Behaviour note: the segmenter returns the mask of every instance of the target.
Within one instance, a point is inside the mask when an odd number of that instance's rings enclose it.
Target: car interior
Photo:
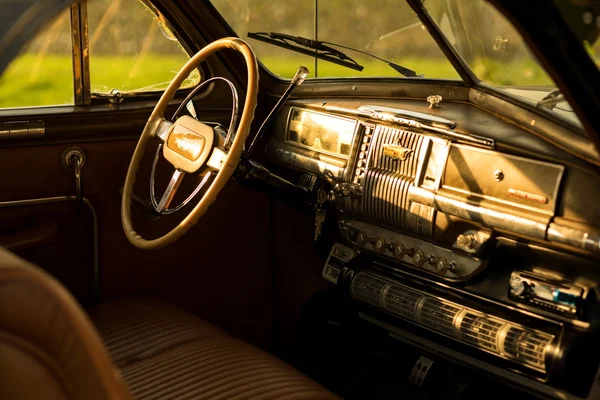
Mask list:
[[[554,1],[543,7],[528,2],[469,0],[284,1],[280,0],[82,0],[63,5],[26,37],[0,77],[0,399],[465,399],[497,398],[600,399],[600,268],[600,163],[598,113],[600,6],[593,1]],[[26,30],[40,6],[15,19],[15,29]]]

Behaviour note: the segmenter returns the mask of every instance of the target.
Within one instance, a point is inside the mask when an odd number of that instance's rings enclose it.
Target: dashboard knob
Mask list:
[[[393,248],[394,255],[396,259],[401,260],[406,253],[406,249],[404,245],[401,243],[396,243]]]
[[[475,243],[475,239],[473,235],[471,234],[459,234],[456,240],[456,244],[460,247],[471,249],[474,247]]]
[[[356,244],[360,247],[362,247],[366,244],[367,240],[367,234],[363,231],[359,231],[356,237]]]
[[[436,265],[437,260],[434,254],[429,254],[426,258],[427,262],[431,265],[433,266]]]
[[[439,259],[435,265],[436,270],[438,274],[443,276],[449,268],[447,261],[444,259]]]
[[[521,297],[526,297],[529,293],[530,289],[529,284],[518,277],[514,277],[510,282],[510,291],[513,295]]]
[[[374,248],[376,252],[381,253],[385,250],[386,244],[386,242],[384,238],[377,238],[374,244]]]
[[[414,265],[418,267],[422,266],[425,260],[425,256],[422,250],[416,250],[413,255],[412,257]]]

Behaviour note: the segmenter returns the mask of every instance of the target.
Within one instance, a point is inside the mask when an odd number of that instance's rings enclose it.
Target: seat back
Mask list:
[[[132,399],[118,371],[114,366],[98,334],[87,316],[75,300],[58,281],[40,269],[0,247],[0,399],[85,399],[94,400],[117,399]]]

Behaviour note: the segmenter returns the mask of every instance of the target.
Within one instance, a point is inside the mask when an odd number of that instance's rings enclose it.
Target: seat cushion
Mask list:
[[[88,311],[95,323],[115,363],[121,370],[126,383],[136,399],[333,399],[337,397],[284,362],[253,346],[230,336],[218,328],[170,304],[155,299],[128,299],[103,304]]]

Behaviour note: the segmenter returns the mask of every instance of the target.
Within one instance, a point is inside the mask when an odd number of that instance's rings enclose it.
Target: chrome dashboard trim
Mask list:
[[[427,190],[413,186],[409,188],[409,197],[410,201],[433,207],[440,212],[481,223],[490,228],[497,228],[543,240],[546,238],[546,231],[551,217],[537,220],[507,212],[493,209],[450,198]]]
[[[364,105],[359,107],[358,106],[358,111],[362,111],[370,114],[375,113],[391,113],[395,115],[412,119],[419,122],[432,124],[432,126],[436,126],[444,128],[453,129],[456,127],[456,122],[447,119],[424,113],[389,107],[373,105]]]
[[[549,224],[547,232],[547,239],[552,242],[564,244],[579,248],[585,250],[600,253],[600,235],[595,232],[589,232],[578,229],[563,226],[553,222]]]
[[[444,138],[457,141],[461,143],[476,145],[491,149],[495,149],[495,143],[494,139],[489,138],[476,135],[471,135],[424,123],[418,121],[413,119],[396,116],[383,112],[367,112],[335,106],[324,106],[325,110],[334,113],[338,113],[347,114],[359,117],[367,118],[408,127]]]
[[[39,139],[44,138],[45,132],[45,123],[41,120],[36,120],[32,121],[20,121],[0,122],[0,141],[5,140]]]
[[[557,355],[556,351],[562,341],[563,328],[554,322],[550,331],[542,330],[493,314],[420,290],[376,273],[359,270],[351,279],[349,292],[354,300],[377,309],[402,320],[413,323],[423,328],[500,358],[512,361],[526,368],[543,374],[546,380]],[[504,344],[498,345],[499,340],[506,339],[506,333],[502,334],[504,327],[508,330],[515,330],[518,335],[514,342],[512,351],[504,351]],[[537,340],[536,346],[522,346],[523,343],[530,343]],[[392,289],[401,296],[392,294],[386,296]],[[375,300],[374,291],[379,291],[379,298]],[[519,354],[521,349],[527,349],[527,353]],[[457,323],[460,315],[460,324],[457,330]],[[413,303],[415,295],[420,297]],[[448,314],[452,314],[452,319],[448,320]]]

